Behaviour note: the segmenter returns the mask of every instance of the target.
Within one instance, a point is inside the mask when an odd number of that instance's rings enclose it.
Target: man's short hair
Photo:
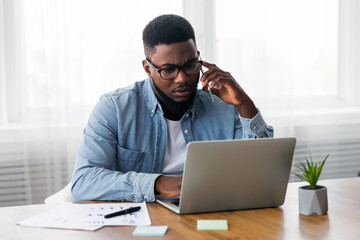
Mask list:
[[[190,23],[183,17],[171,14],[166,15],[162,15],[157,17],[147,24],[143,31],[143,38],[144,50],[146,57],[150,58],[155,52],[155,47],[162,44],[168,44],[181,42],[193,39],[196,45],[194,30]]]

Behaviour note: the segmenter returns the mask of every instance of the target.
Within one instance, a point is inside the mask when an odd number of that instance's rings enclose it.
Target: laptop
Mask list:
[[[294,137],[288,138],[268,138],[237,140],[204,141],[194,142],[190,142],[187,146],[180,198],[157,198],[157,202],[179,214],[189,214],[222,211],[252,209],[274,207],[282,205],[284,201],[291,168],[296,141]]]

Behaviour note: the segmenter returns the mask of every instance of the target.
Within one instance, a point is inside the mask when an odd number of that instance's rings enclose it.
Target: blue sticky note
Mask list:
[[[228,229],[228,227],[227,220],[197,220],[197,230],[200,231],[218,230],[223,230],[227,231]]]
[[[133,236],[164,236],[168,228],[168,226],[137,226],[133,232]]]

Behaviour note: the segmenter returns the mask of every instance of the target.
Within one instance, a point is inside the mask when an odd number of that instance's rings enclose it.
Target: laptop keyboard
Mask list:
[[[178,208],[179,206],[179,200],[171,202],[173,204],[177,206]]]

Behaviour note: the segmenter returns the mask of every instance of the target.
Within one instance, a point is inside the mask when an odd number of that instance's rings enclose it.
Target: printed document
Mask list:
[[[147,208],[146,203],[110,203],[88,204],[77,204],[75,203],[63,205],[29,218],[23,221],[18,222],[19,225],[34,227],[57,228],[69,229],[88,230],[93,231],[105,226],[124,226],[151,225],[151,222]],[[105,219],[104,215],[137,206],[142,207],[139,211],[111,218]]]

